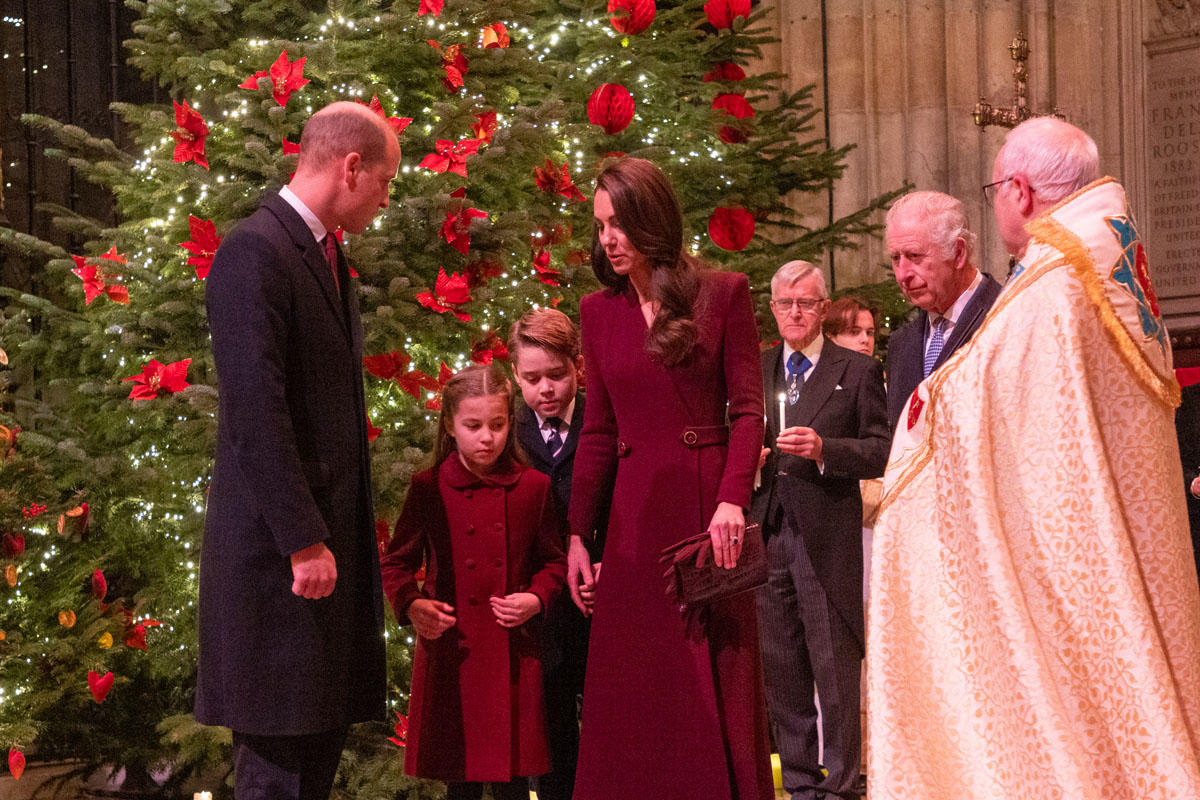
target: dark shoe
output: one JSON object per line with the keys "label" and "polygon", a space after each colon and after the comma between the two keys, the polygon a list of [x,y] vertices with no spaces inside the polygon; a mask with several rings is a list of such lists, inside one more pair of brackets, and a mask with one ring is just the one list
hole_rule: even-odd
{"label": "dark shoe", "polygon": [[867,776],[860,773],[854,788],[860,797],[867,797]]}

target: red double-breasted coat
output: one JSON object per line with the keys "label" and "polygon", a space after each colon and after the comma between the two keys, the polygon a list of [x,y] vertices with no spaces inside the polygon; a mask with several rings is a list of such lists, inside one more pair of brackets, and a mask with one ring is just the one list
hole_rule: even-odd
{"label": "red double-breasted coat", "polygon": [[[488,599],[517,592],[533,592],[548,609],[564,585],[566,562],[548,477],[522,465],[481,478],[468,471],[454,452],[437,467],[415,474],[393,537],[381,564],[384,590],[401,624],[408,624],[407,609],[412,601],[423,596],[452,604],[458,622],[434,641],[418,637],[414,660],[405,766],[408,775],[450,781],[498,782],[549,770],[545,729],[539,629],[542,613],[513,630],[498,625]],[[427,577],[422,587],[414,576],[425,563]]]}
{"label": "red double-breasted coat", "polygon": [[745,275],[705,271],[694,312],[700,335],[690,361],[668,369],[645,353],[646,324],[634,293],[605,291],[586,296],[580,306],[589,399],[577,451],[569,516],[572,533],[590,538],[602,507],[611,504],[587,663],[575,800],[624,800],[636,797],[672,800],[770,800],[773,796],[754,593],[746,593],[710,606],[701,634],[689,636],[678,610],[667,597],[659,557],[663,548],[706,529],[719,501],[748,508],[764,430],[762,381],[757,332]]}

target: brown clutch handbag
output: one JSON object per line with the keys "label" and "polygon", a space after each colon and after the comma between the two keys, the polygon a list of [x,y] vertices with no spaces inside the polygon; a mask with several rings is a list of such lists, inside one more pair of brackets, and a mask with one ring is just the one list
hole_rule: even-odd
{"label": "brown clutch handbag", "polygon": [[746,527],[742,542],[742,549],[736,566],[731,569],[716,567],[713,559],[711,539],[707,531],[690,537],[663,550],[660,562],[666,566],[667,594],[687,612],[696,611],[712,603],[766,585],[768,572],[765,548],[759,525],[753,524]]}

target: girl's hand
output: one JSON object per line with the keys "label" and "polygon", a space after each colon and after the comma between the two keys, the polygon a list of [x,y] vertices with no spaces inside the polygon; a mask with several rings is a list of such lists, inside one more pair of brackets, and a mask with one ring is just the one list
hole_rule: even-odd
{"label": "girl's hand", "polygon": [[518,592],[502,597],[491,597],[490,601],[493,613],[501,626],[508,628],[514,628],[526,622],[540,611],[542,606],[540,598],[535,594],[528,592]]}
{"label": "girl's hand", "polygon": [[567,584],[573,601],[585,617],[591,615],[594,601],[595,577],[589,555],[581,537],[573,534],[569,540],[567,556]]}
{"label": "girl's hand", "polygon": [[456,623],[456,619],[453,615],[454,608],[447,603],[441,601],[418,598],[408,606],[407,614],[419,636],[426,639],[433,640],[438,638],[448,629]]}
{"label": "girl's hand", "polygon": [[727,502],[722,502],[718,506],[711,520],[708,531],[711,537],[715,566],[732,569],[740,556],[745,529],[744,513],[741,507]]}

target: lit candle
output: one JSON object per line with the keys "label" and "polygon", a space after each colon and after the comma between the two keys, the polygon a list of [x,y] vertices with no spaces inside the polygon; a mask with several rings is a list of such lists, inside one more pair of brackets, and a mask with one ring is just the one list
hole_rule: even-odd
{"label": "lit candle", "polygon": [[786,426],[785,419],[785,408],[786,394],[781,392],[779,395],[779,432],[782,433]]}
{"label": "lit candle", "polygon": [[201,792],[194,793],[193,800],[212,800],[212,793],[207,791]]}

